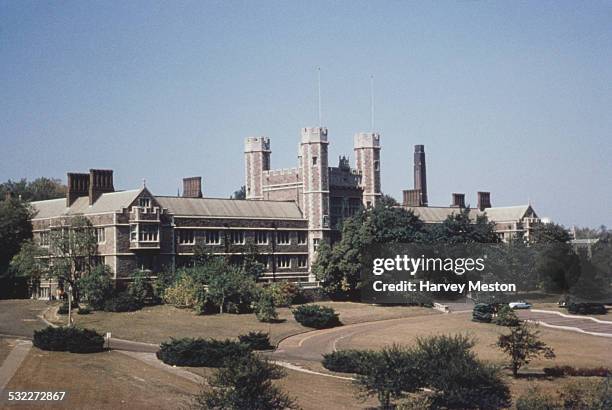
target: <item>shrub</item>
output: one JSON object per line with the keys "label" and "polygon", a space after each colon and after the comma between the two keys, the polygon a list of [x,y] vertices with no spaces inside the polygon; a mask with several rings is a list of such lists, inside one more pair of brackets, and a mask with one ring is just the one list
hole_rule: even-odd
{"label": "shrub", "polygon": [[521,321],[516,314],[514,310],[507,305],[503,305],[499,310],[497,315],[493,321],[497,325],[510,327],[513,326],[518,326],[521,322]]}
{"label": "shrub", "polygon": [[181,274],[174,284],[166,288],[162,295],[165,302],[178,308],[195,308],[200,298],[200,288],[193,277],[187,274]]}
{"label": "shrub", "polygon": [[160,349],[157,353],[157,357],[165,363],[171,365],[197,367],[221,367],[228,358],[247,354],[251,351],[247,345],[227,339],[226,340],[182,338],[184,339],[173,339],[160,345]]}
{"label": "shrub", "polygon": [[348,350],[343,350],[341,351],[337,351],[323,355],[323,359],[322,363],[325,368],[331,371],[346,373],[355,373],[360,374],[364,372],[364,366],[371,360],[375,360],[376,353],[372,351]]}
{"label": "shrub", "polygon": [[104,339],[102,335],[93,330],[70,327],[53,327],[51,326],[34,332],[33,345],[43,350],[58,351],[67,351],[75,353],[86,353],[99,352],[103,350]]}
{"label": "shrub", "polygon": [[88,308],[86,307],[81,307],[77,310],[77,314],[82,315],[90,314],[91,312],[92,311]]}
{"label": "shrub", "polygon": [[258,301],[255,304],[255,311],[257,319],[261,322],[275,322],[278,318],[278,314],[276,311],[274,302],[271,294],[264,289],[260,294]]}
{"label": "shrub", "polygon": [[304,305],[296,308],[292,311],[296,321],[304,326],[319,329],[335,327],[341,324],[337,313],[331,308],[318,305]]}
{"label": "shrub", "polygon": [[[57,313],[63,315],[69,314],[68,313],[68,309],[69,307],[68,302],[64,302],[59,308]],[[71,309],[74,311],[79,308],[79,304],[73,301],[71,304]]]}
{"label": "shrub", "polygon": [[134,297],[127,292],[122,292],[115,295],[106,301],[104,305],[104,310],[110,312],[129,312],[138,310],[142,308],[142,304],[137,301]]}
{"label": "shrub", "polygon": [[208,381],[208,385],[194,398],[193,409],[219,410],[244,409],[277,410],[294,409],[298,408],[293,400],[272,383],[273,379],[278,379],[284,376],[284,372],[277,366],[252,354],[230,358],[227,366],[218,370]]}
{"label": "shrub", "polygon": [[268,333],[260,332],[249,332],[248,334],[239,336],[239,342],[247,346],[252,350],[268,350],[273,348],[270,342]]}
{"label": "shrub", "polygon": [[147,273],[143,271],[136,271],[133,275],[133,280],[128,286],[127,291],[139,304],[144,305],[146,300],[153,297],[154,293],[153,287]]}
{"label": "shrub", "polygon": [[581,377],[606,377],[612,373],[609,369],[604,367],[588,368],[575,368],[571,366],[554,366],[556,367],[546,368],[543,369],[545,374],[550,377],[562,377],[566,376]]}
{"label": "shrub", "polygon": [[264,290],[269,291],[272,296],[273,302],[275,306],[280,307],[289,307],[300,294],[300,288],[296,284],[289,282],[276,282],[269,285]]}
{"label": "shrub", "polygon": [[177,281],[178,277],[178,271],[165,271],[165,270],[158,273],[156,278],[153,282],[152,286],[154,296],[157,301],[163,301],[166,289],[170,287]]}
{"label": "shrub", "polygon": [[78,280],[78,287],[80,292],[80,296],[93,310],[102,310],[107,299],[111,297],[113,290],[113,286],[110,277],[110,268],[105,265],[98,265],[88,274]]}

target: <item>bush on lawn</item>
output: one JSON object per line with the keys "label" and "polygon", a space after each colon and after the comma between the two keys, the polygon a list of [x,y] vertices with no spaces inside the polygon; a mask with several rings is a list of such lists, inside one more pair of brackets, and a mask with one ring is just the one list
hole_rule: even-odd
{"label": "bush on lawn", "polygon": [[98,265],[88,274],[78,280],[78,285],[80,296],[80,300],[85,301],[89,307],[95,310],[103,310],[106,299],[110,298],[113,292],[113,287],[111,279],[111,269],[106,265]]}
{"label": "bush on lawn", "polygon": [[296,284],[289,282],[276,282],[269,285],[264,290],[269,291],[272,296],[273,302],[275,306],[280,307],[289,307],[300,294],[300,288]]}
{"label": "bush on lawn", "polygon": [[604,367],[588,368],[575,368],[571,366],[554,366],[556,367],[546,368],[543,369],[545,374],[550,377],[562,377],[566,376],[581,377],[606,377],[612,373],[609,369]]}
{"label": "bush on lawn", "polygon": [[160,345],[160,350],[156,353],[157,357],[165,363],[171,365],[197,367],[222,367],[228,358],[247,354],[251,351],[247,345],[227,339],[226,340],[182,338],[184,339],[173,339]]}
{"label": "bush on lawn", "polygon": [[142,304],[131,295],[127,292],[122,292],[113,296],[105,302],[104,306],[104,310],[108,312],[129,312],[138,310],[142,308]]}
{"label": "bush on lawn", "polygon": [[128,286],[127,291],[139,304],[144,305],[146,300],[155,300],[154,295],[154,291],[152,283],[147,272],[143,271],[137,271],[133,273],[133,278],[132,282]]}
{"label": "bush on lawn", "polygon": [[90,314],[91,312],[92,311],[88,308],[86,307],[81,307],[77,310],[77,314],[82,315]]}
{"label": "bush on lawn", "polygon": [[324,354],[322,363],[325,368],[331,371],[346,373],[354,373],[359,374],[363,373],[365,365],[375,359],[376,352],[365,350],[366,351],[352,350],[333,351],[332,353]]}
{"label": "bush on lawn", "polygon": [[43,350],[56,351],[68,351],[74,353],[88,353],[99,352],[103,350],[104,339],[102,335],[93,330],[87,329],[83,329],[72,327],[53,327],[51,326],[34,332],[33,345]]}
{"label": "bush on lawn", "polygon": [[[64,302],[59,308],[57,313],[63,315],[67,315],[68,313],[68,302]],[[71,309],[74,311],[79,308],[79,305],[73,301],[71,305]]]}
{"label": "bush on lawn", "polygon": [[518,326],[521,322],[521,321],[516,314],[514,310],[507,305],[503,305],[499,310],[497,315],[493,321],[497,325],[510,327],[514,326]]}
{"label": "bush on lawn", "polygon": [[274,348],[270,343],[270,341],[268,333],[260,332],[249,332],[248,334],[239,336],[239,341],[243,344],[248,346],[252,350],[268,350]]}
{"label": "bush on lawn", "polygon": [[302,305],[292,310],[295,320],[299,323],[307,327],[319,329],[335,327],[341,324],[337,313],[331,308],[318,305]]}
{"label": "bush on lawn", "polygon": [[257,319],[261,322],[268,322],[268,323],[276,321],[278,318],[278,314],[276,310],[272,295],[265,289],[260,292],[258,300],[255,303],[254,309],[256,314]]}

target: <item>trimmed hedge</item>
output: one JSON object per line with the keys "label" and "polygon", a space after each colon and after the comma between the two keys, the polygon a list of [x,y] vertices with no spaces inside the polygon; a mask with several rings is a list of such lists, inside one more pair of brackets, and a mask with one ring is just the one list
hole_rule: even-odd
{"label": "trimmed hedge", "polygon": [[318,305],[303,305],[294,309],[292,312],[296,321],[304,326],[318,329],[329,328],[341,325],[338,314],[331,308]]}
{"label": "trimmed hedge", "polygon": [[243,355],[250,353],[249,347],[245,344],[234,341],[228,339],[224,340],[183,338],[184,339],[172,339],[168,342],[164,342],[160,345],[160,349],[156,354],[158,358],[167,364],[179,366],[200,367],[222,367],[228,358]]}
{"label": "trimmed hedge", "polygon": [[557,366],[550,368],[545,368],[543,369],[546,376],[555,377],[573,376],[576,377],[607,377],[608,375],[612,375],[612,373],[609,369],[604,367],[588,368],[575,368],[571,366]]}
{"label": "trimmed hedge", "polygon": [[43,350],[56,351],[68,351],[74,353],[91,353],[103,351],[104,339],[102,335],[93,330],[87,329],[83,329],[72,327],[55,327],[49,326],[46,328],[34,332],[33,345]]}
{"label": "trimmed hedge", "polygon": [[349,349],[351,350],[334,351],[333,353],[324,354],[322,363],[325,368],[331,371],[346,373],[351,373],[362,374],[364,371],[364,366],[367,366],[375,356],[376,352],[365,350],[365,351]]}
{"label": "trimmed hedge", "polygon": [[85,307],[81,307],[77,309],[77,314],[82,315],[90,314],[91,312],[91,310],[89,308]]}
{"label": "trimmed hedge", "polygon": [[127,292],[122,292],[115,295],[109,299],[105,301],[104,307],[104,311],[111,312],[128,312],[140,310],[144,306],[140,302]]}
{"label": "trimmed hedge", "polygon": [[273,348],[270,342],[268,333],[260,332],[249,332],[248,334],[239,336],[239,341],[243,344],[248,346],[252,350],[269,350]]}

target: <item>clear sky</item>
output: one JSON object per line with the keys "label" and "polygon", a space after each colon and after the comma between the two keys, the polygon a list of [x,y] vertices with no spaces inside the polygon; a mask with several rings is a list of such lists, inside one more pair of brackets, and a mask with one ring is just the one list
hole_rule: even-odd
{"label": "clear sky", "polygon": [[321,66],[323,125],[329,127],[331,165],[341,153],[352,156],[352,135],[370,129],[370,74],[375,76],[375,127],[382,135],[382,180],[384,192],[400,199],[402,189],[412,188],[412,145],[426,144],[430,204],[449,205],[452,192],[466,192],[466,202],[476,205],[476,190],[490,190],[494,207],[531,202],[538,213],[568,226],[612,226],[612,1],[536,1],[378,2],[218,1],[171,2],[135,1],[67,1],[57,2],[0,0],[0,180],[47,176],[65,179],[66,172],[102,168],[114,168],[116,190],[139,187],[144,177],[154,194],[175,194],[183,176],[202,175],[205,195],[226,197],[243,183],[243,139],[264,134],[272,139],[272,167],[295,166],[300,127],[318,125],[316,67]]}

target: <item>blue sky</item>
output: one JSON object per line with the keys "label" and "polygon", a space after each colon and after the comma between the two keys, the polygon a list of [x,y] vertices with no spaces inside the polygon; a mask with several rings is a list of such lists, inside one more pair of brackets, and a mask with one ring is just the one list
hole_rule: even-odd
{"label": "blue sky", "polygon": [[538,213],[566,225],[612,226],[612,2],[535,1],[529,2],[355,2],[244,1],[196,2],[36,2],[0,0],[0,180],[49,176],[65,179],[65,172],[96,168],[114,168],[116,189],[140,187],[143,177],[155,194],[175,194],[183,176],[202,175],[205,195],[226,197],[243,183],[243,139],[248,136],[266,135],[272,139],[272,167],[295,166],[300,127],[317,125],[317,66],[321,67],[323,125],[329,127],[331,164],[342,154],[352,155],[352,134],[370,129],[370,74],[375,76],[376,129],[382,134],[382,190],[400,199],[402,189],[411,188],[413,144],[426,144],[430,204],[449,205],[451,192],[466,192],[466,202],[476,204],[476,190],[491,190],[494,206],[532,203]]}

